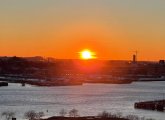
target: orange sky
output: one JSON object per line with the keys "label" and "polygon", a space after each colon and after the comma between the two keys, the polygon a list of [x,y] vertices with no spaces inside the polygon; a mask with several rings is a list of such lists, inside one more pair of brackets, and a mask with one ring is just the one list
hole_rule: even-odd
{"label": "orange sky", "polygon": [[90,2],[86,0],[81,1],[73,0],[68,1],[66,0],[58,1],[51,0],[47,1],[43,0],[38,0],[34,1],[30,0],[26,1],[16,0],[15,2],[11,1],[1,1],[0,4],[0,52],[0,56],[40,56],[71,59],[74,58],[79,58],[78,52],[84,49],[89,49],[95,52],[98,59],[107,59],[118,60],[125,59],[127,60],[132,59],[132,55],[135,50],[138,50],[138,60],[154,60],[165,59],[164,51],[165,37],[164,33],[165,29],[165,7],[164,9],[165,2],[161,0],[153,1],[155,0],[146,0],[132,1],[126,0],[123,2],[116,0],[91,0]]}

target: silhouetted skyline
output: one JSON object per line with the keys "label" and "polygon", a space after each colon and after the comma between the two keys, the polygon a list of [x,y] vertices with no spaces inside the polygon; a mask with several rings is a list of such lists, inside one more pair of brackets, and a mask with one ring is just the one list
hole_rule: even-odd
{"label": "silhouetted skyline", "polygon": [[165,58],[164,54],[165,48],[164,46],[165,42],[164,29],[165,21],[165,1],[161,0],[97,0],[34,0],[23,1],[21,0],[7,1],[0,1],[0,41],[0,56],[47,56],[63,59],[72,59],[79,58],[78,52],[84,49],[88,49],[96,53],[97,59],[109,59],[120,60],[124,59],[129,60],[136,49],[139,53],[138,58],[140,60],[157,60]]}

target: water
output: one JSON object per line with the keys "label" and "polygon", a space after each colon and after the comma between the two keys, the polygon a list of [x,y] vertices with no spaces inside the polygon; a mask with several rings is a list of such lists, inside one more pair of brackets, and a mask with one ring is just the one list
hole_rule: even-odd
{"label": "water", "polygon": [[88,115],[96,115],[100,112],[105,110],[114,113],[121,112],[125,115],[131,114],[140,116],[140,117],[144,116],[147,118],[154,118],[157,120],[164,120],[165,116],[165,112],[161,112],[141,110],[134,109],[134,102],[149,100],[163,99],[165,91],[165,82],[135,82],[135,83],[123,85],[109,84],[85,84],[82,86],[72,86],[50,87],[41,87],[29,86],[23,87],[19,84],[11,84],[7,87],[0,87],[0,113],[4,111],[8,110],[16,112],[16,117],[19,119],[23,119],[23,115],[26,111],[31,110],[36,110],[37,112],[42,111],[44,112],[46,116],[51,116],[58,115],[60,110],[64,108],[68,111],[74,108],[78,110],[81,116]]}

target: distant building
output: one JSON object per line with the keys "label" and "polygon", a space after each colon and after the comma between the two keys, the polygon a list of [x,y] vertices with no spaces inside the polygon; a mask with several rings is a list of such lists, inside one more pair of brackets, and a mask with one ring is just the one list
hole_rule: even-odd
{"label": "distant building", "polygon": [[159,60],[159,64],[164,65],[165,64],[165,60]]}
{"label": "distant building", "polygon": [[41,56],[36,56],[32,57],[25,57],[23,58],[29,61],[45,61],[45,59]]}

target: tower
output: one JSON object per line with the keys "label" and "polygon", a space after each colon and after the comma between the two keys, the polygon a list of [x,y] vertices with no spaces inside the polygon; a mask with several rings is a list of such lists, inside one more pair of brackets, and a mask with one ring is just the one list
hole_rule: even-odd
{"label": "tower", "polygon": [[133,63],[137,63],[137,53],[139,52],[135,51],[134,50],[135,54],[133,54],[133,58],[132,61]]}
{"label": "tower", "polygon": [[136,56],[137,55],[133,54],[133,63],[136,63]]}

